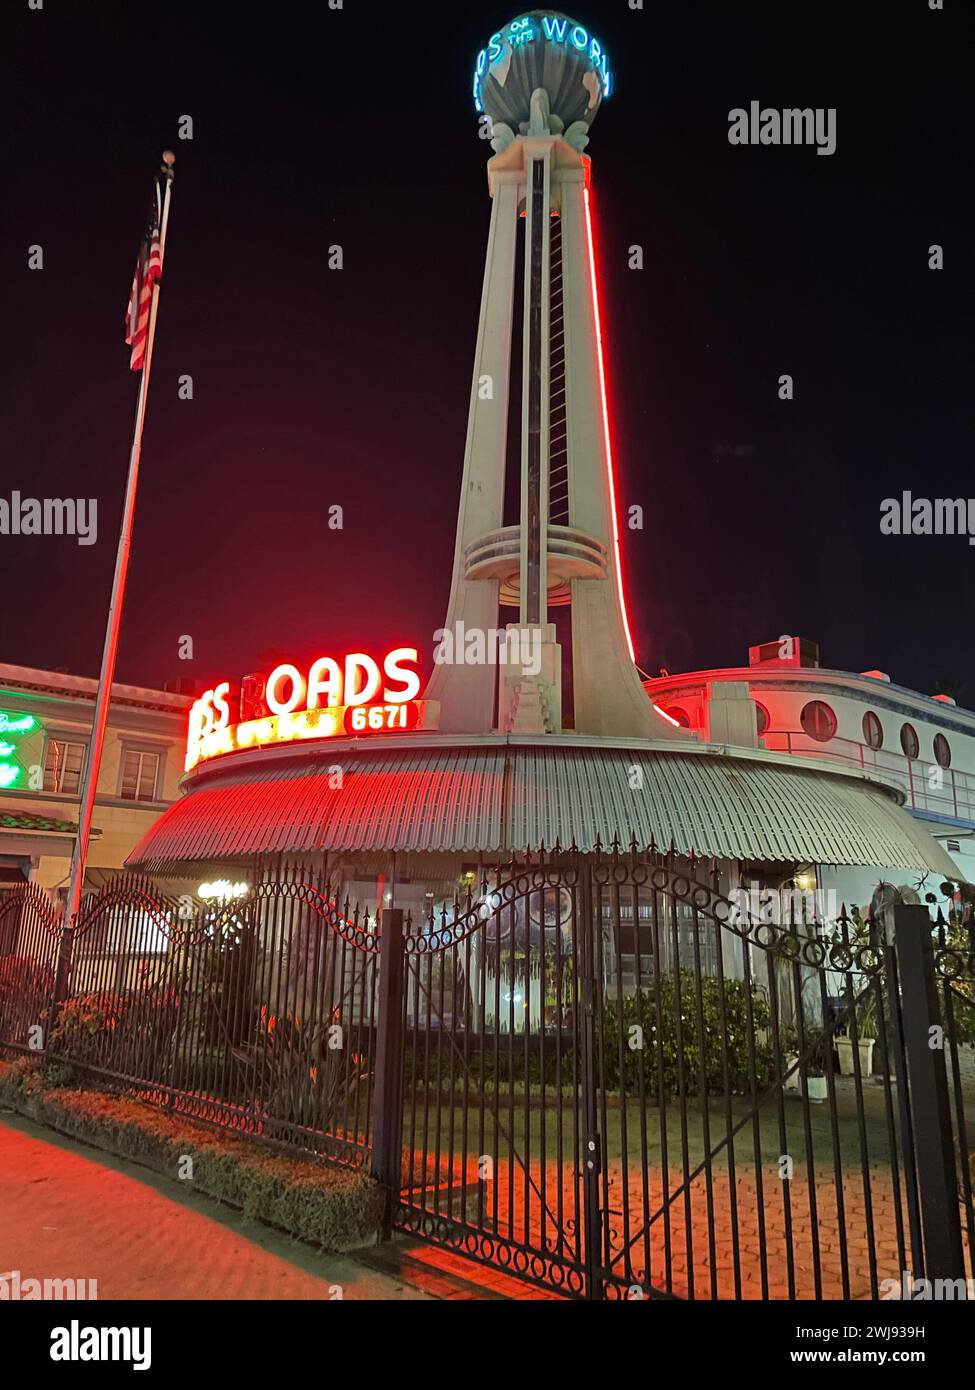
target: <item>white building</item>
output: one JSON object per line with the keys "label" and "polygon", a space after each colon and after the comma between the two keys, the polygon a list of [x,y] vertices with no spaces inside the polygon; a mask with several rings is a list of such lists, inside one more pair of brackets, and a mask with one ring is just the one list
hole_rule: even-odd
{"label": "white building", "polygon": [[[948,694],[928,695],[897,685],[885,671],[847,672],[820,667],[818,645],[800,638],[785,637],[749,649],[749,666],[662,675],[644,683],[655,706],[704,743],[738,743],[798,757],[821,766],[858,770],[896,789],[906,810],[943,846],[967,882],[975,881],[975,713],[959,707]],[[861,904],[867,901],[879,878],[940,896],[937,878],[878,865],[876,869],[835,868],[824,864],[807,866],[821,888],[834,888],[843,901]]]}

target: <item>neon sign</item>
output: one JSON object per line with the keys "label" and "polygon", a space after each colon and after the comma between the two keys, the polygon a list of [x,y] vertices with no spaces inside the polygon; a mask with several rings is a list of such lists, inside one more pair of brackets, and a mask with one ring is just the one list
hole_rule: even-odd
{"label": "neon sign", "polygon": [[29,714],[13,715],[6,711],[0,711],[0,733],[22,733],[34,730],[38,721],[34,716]]}
{"label": "neon sign", "polygon": [[[17,783],[24,769],[18,760],[8,761],[16,752],[16,743],[10,741],[10,737],[3,737],[0,741],[0,778],[0,789],[10,788]],[[35,730],[39,722],[36,717],[30,714],[11,713],[7,711],[0,711],[0,734],[7,736],[29,733]]]}
{"label": "neon sign", "polygon": [[329,656],[316,659],[306,670],[287,662],[281,663],[265,678],[253,674],[242,679],[235,696],[228,680],[205,692],[190,709],[185,767],[188,772],[201,761],[242,750],[295,741],[410,731],[437,727],[439,705],[416,699],[422,684],[415,668],[419,657],[416,648],[399,647],[386,654],[381,663],[361,652],[347,655],[341,661]]}
{"label": "neon sign", "polygon": [[592,37],[582,25],[574,24],[567,17],[555,14],[523,16],[511,22],[506,29],[492,35],[487,48],[478,53],[473,80],[473,93],[476,111],[483,112],[482,91],[484,77],[490,68],[502,60],[506,52],[539,40],[562,44],[586,56],[591,63],[599,79],[603,98],[608,98],[614,85],[607,56],[598,40]]}
{"label": "neon sign", "polygon": [[367,732],[385,732],[417,729],[421,722],[423,712],[421,706],[426,702],[413,701],[382,705],[360,706],[347,706],[344,713],[343,726],[345,732],[352,736]]}

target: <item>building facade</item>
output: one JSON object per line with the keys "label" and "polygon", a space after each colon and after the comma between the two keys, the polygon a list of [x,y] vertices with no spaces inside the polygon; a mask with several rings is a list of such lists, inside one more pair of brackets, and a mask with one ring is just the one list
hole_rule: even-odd
{"label": "building facade", "polygon": [[[0,665],[0,883],[29,881],[54,892],[66,888],[76,827],[81,784],[90,742],[97,685],[95,680],[5,663]],[[97,790],[86,887],[98,887],[104,874],[119,871],[135,844],[178,794],[178,780],[182,771],[186,715],[192,699],[186,695],[118,684],[113,687],[105,745]]]}
{"label": "building facade", "polygon": [[[810,766],[842,768],[877,779],[894,789],[906,810],[944,848],[967,883],[975,881],[975,713],[962,708],[947,694],[928,695],[894,683],[889,674],[878,670],[850,672],[821,667],[818,645],[797,637],[785,637],[749,649],[749,665],[664,675],[644,682],[647,693],[660,710],[703,743],[736,742],[804,760]],[[845,899],[860,903],[868,899],[879,875],[896,886],[918,888],[921,897],[937,888],[918,874],[905,874],[888,865],[857,871],[823,864],[809,867],[822,887],[829,884]],[[737,718],[730,724],[726,712],[733,707]]]}

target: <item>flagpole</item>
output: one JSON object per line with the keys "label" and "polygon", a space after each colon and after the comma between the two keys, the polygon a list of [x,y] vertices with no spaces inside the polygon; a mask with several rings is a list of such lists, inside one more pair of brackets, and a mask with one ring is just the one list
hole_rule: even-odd
{"label": "flagpole", "polygon": [[[82,784],[77,834],[73,851],[64,923],[69,926],[74,925],[80,905],[90,838],[91,824],[114,678],[132,537],[138,476],[161,279],[157,277],[153,282],[144,359],[140,379],[124,504],[89,751]],[[159,248],[160,276],[163,268],[175,159],[173,152],[164,151],[161,172],[166,183],[160,225]]]}

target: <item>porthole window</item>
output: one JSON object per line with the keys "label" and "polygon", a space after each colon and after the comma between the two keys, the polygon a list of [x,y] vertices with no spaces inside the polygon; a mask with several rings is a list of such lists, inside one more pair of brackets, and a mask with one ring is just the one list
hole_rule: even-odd
{"label": "porthole window", "polygon": [[900,736],[900,741],[903,752],[907,758],[913,760],[917,758],[919,753],[919,739],[915,729],[909,722],[902,725]]}
{"label": "porthole window", "polygon": [[677,706],[671,706],[666,708],[664,712],[677,724],[683,728],[690,728],[690,719],[688,713],[683,707]]}
{"label": "porthole window", "polygon": [[835,713],[829,705],[822,701],[815,700],[809,702],[803,707],[800,718],[801,728],[811,738],[820,742],[827,742],[835,736],[837,729],[837,721]]}
{"label": "porthole window", "polygon": [[770,717],[767,708],[756,699],[754,702],[756,710],[757,730],[758,736],[761,737],[768,731],[770,724]]}
{"label": "porthole window", "polygon": [[862,724],[864,741],[872,750],[880,750],[883,746],[883,727],[879,717],[874,711],[869,711],[864,714]]}
{"label": "porthole window", "polygon": [[951,765],[951,751],[950,746],[946,738],[943,734],[939,733],[934,736],[934,752],[937,763],[943,768],[948,769]]}

